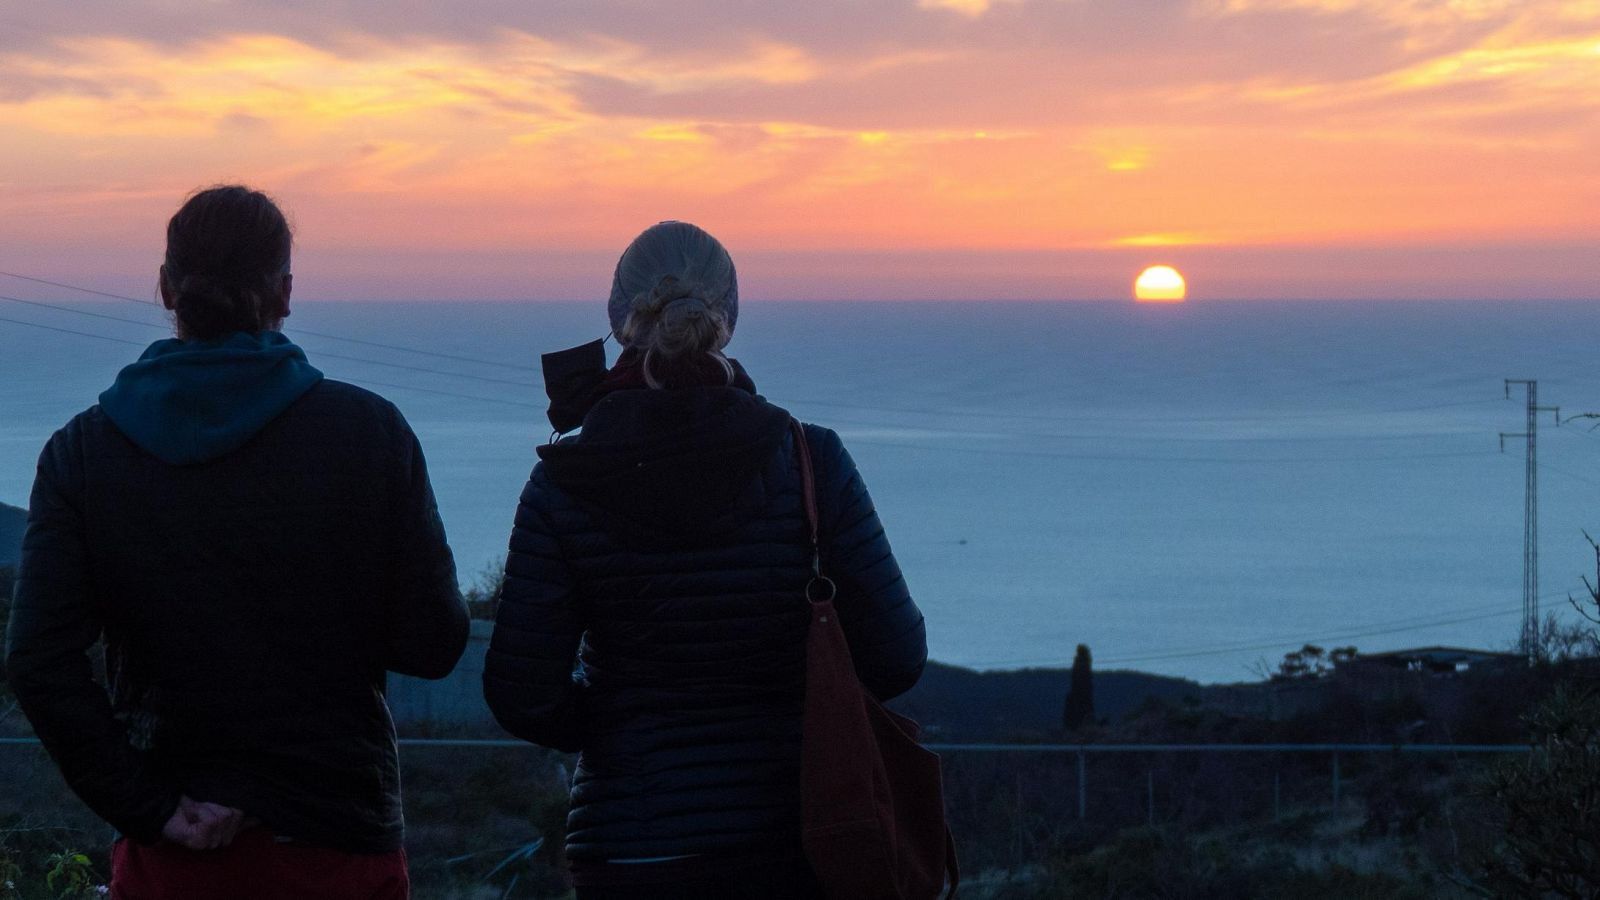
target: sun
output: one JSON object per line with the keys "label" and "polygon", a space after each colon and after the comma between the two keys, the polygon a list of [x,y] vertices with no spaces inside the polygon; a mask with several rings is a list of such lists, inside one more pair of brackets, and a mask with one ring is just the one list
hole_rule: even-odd
{"label": "sun", "polygon": [[1135,299],[1140,302],[1163,303],[1180,303],[1186,299],[1186,283],[1184,278],[1175,268],[1165,265],[1156,265],[1145,268],[1135,280],[1134,291]]}

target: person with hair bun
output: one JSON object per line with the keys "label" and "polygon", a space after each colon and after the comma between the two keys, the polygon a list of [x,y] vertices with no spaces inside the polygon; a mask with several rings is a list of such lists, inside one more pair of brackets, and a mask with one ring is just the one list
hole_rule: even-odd
{"label": "person with hair bun", "polygon": [[[451,671],[465,648],[469,624],[420,446],[398,409],[373,393],[325,378],[278,328],[290,312],[292,234],[283,214],[268,196],[241,186],[219,186],[191,195],[169,222],[158,288],[178,336],[154,343],[87,409],[50,438],[38,462],[8,633],[7,670],[17,700],[73,790],[122,835],[112,848],[112,898],[398,900],[408,893],[395,732],[383,697],[386,670],[439,679]],[[94,680],[88,652],[103,639],[110,694]]]}
{"label": "person with hair bun", "polygon": [[[579,900],[820,897],[820,887],[802,852],[800,825],[801,720],[810,607],[803,591],[814,574],[791,414],[761,398],[745,368],[724,353],[738,323],[738,289],[734,265],[722,243],[695,225],[665,221],[639,234],[617,263],[608,308],[612,330],[625,349],[608,372],[598,344],[546,357],[552,424],[581,423],[581,432],[537,449],[540,458],[521,496],[510,541],[503,592],[484,672],[485,697],[503,728],[527,741],[581,754],[573,775],[566,847]],[[823,570],[838,584],[837,610],[863,685],[882,699],[905,692],[918,680],[927,656],[923,617],[912,600],[860,475],[834,431],[804,425],[814,464]],[[553,377],[550,358],[597,355],[599,370]]]}

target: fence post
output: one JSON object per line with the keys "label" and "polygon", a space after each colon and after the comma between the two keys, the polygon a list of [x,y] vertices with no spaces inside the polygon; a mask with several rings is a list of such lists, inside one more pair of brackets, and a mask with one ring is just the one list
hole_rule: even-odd
{"label": "fence post", "polygon": [[1273,783],[1273,819],[1276,822],[1281,820],[1281,772],[1275,769]]}
{"label": "fence post", "polygon": [[1339,754],[1335,752],[1332,757],[1332,791],[1333,805],[1336,810],[1340,803],[1341,797],[1341,781],[1340,758]]}
{"label": "fence post", "polygon": [[1086,817],[1086,787],[1085,752],[1080,748],[1077,752],[1077,774],[1078,794],[1077,798],[1078,806],[1077,813],[1079,821],[1084,821]]}

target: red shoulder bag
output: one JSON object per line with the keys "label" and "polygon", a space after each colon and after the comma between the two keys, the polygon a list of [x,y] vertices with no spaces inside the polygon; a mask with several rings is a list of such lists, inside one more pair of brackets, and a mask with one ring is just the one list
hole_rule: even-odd
{"label": "red shoulder bag", "polygon": [[835,584],[821,572],[814,470],[803,428],[796,420],[792,424],[801,469],[805,508],[813,553],[813,576],[805,591],[810,607],[802,746],[802,840],[805,854],[830,900],[930,900],[948,888],[947,898],[955,898],[959,877],[953,839],[946,821],[939,757],[918,743],[918,724],[887,709],[860,684],[834,605]]}

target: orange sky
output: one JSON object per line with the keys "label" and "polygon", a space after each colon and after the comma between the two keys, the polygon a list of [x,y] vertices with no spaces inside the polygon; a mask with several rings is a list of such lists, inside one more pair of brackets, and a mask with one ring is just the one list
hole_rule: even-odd
{"label": "orange sky", "polygon": [[158,262],[163,221],[192,187],[240,179],[278,195],[298,225],[297,291],[309,297],[561,298],[603,294],[616,253],[642,226],[667,217],[695,220],[723,238],[740,262],[744,294],[755,297],[1124,297],[1143,264],[1174,263],[1189,277],[1191,297],[1600,297],[1600,0],[824,0],[816,3],[532,4],[516,0],[323,4],[89,0],[10,11],[0,53],[0,269],[144,292]]}

